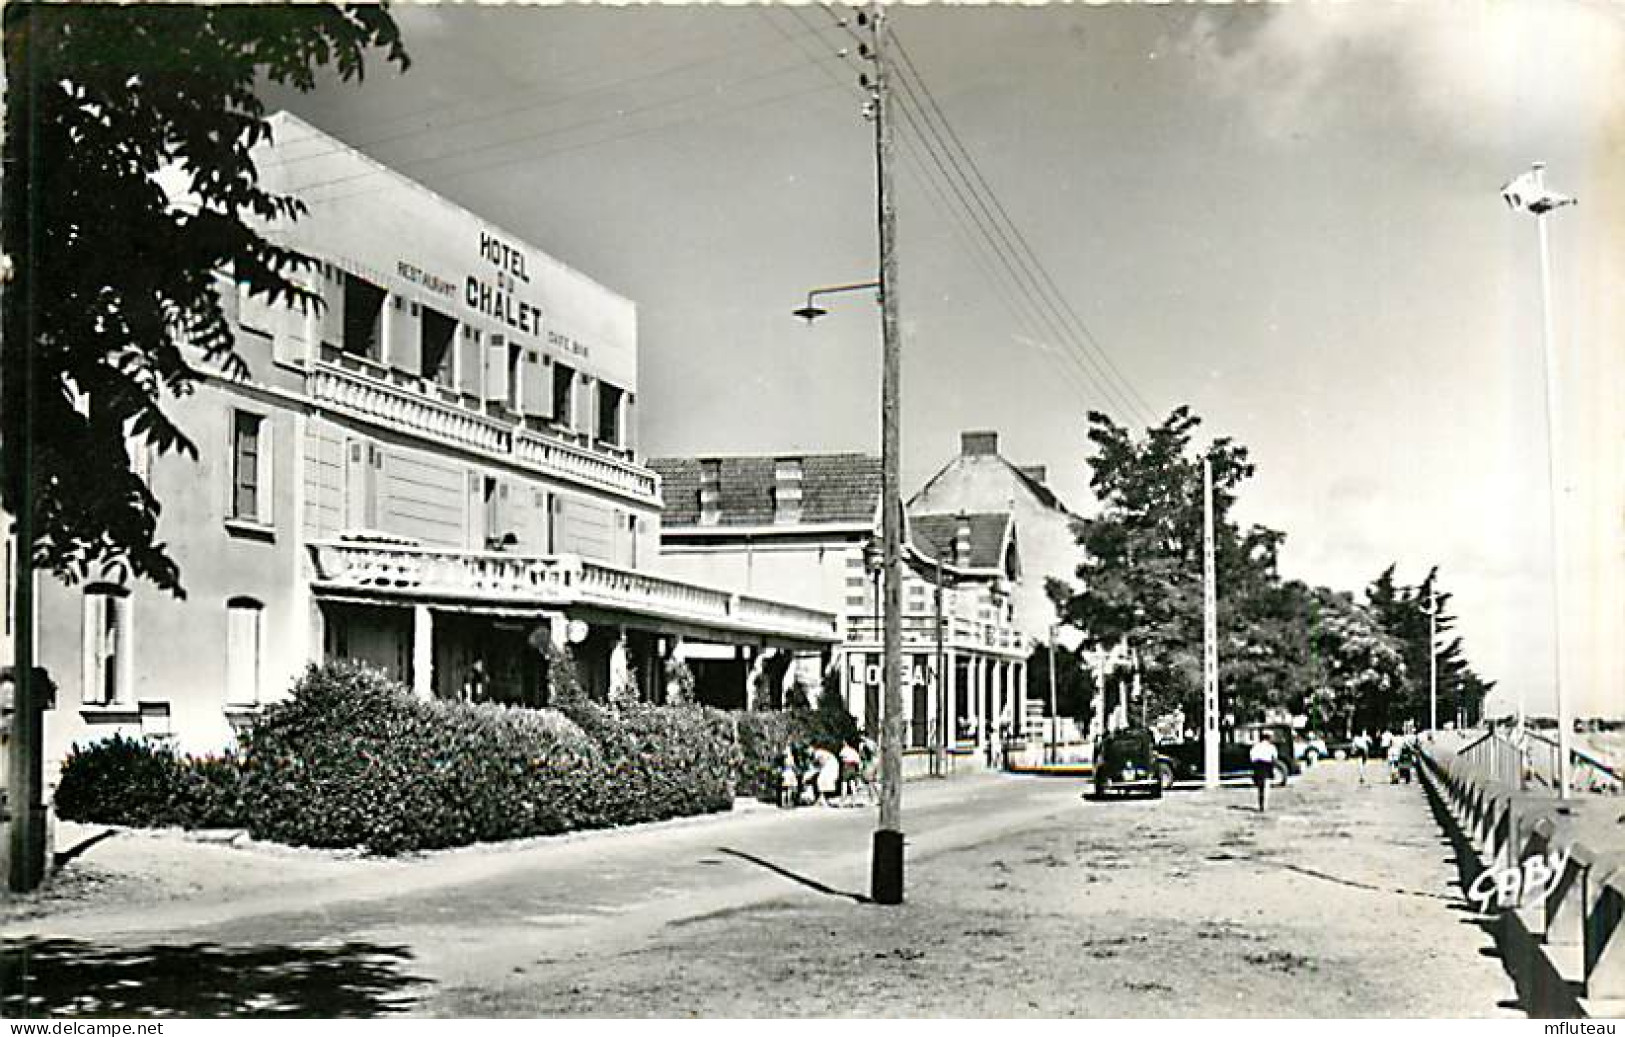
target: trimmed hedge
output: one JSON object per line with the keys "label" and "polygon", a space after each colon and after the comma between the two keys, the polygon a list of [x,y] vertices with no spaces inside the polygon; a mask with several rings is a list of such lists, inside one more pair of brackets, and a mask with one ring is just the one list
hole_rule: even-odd
{"label": "trimmed hedge", "polygon": [[180,755],[166,747],[117,735],[110,739],[84,747],[74,745],[66,757],[54,801],[58,815],[66,820],[145,827],[179,826],[189,828],[241,827],[245,816],[240,766],[235,756],[197,757]]}
{"label": "trimmed hedge", "polygon": [[236,755],[192,758],[122,736],[73,751],[65,762],[56,797],[58,813],[66,819],[139,826],[246,827],[255,838],[306,846],[365,849],[381,855],[636,823],[731,809],[735,793],[776,801],[783,748],[828,742],[827,719],[813,710],[734,714],[700,706],[605,705],[577,700],[555,710],[419,699],[375,670],[352,662],[309,667],[288,699],[269,706],[243,736]]}
{"label": "trimmed hedge", "polygon": [[748,712],[739,714],[737,726],[739,746],[738,793],[771,803],[779,800],[781,786],[781,769],[785,748],[792,747],[803,753],[812,744],[814,731],[812,711],[806,709]]}
{"label": "trimmed hedge", "polygon": [[300,845],[358,847],[385,854],[656,820],[731,808],[734,747],[730,721],[714,709],[634,706],[621,711],[583,702],[559,711],[421,700],[367,668],[342,663],[308,671],[288,701],[270,707],[244,738],[244,771],[251,833],[256,837]]}

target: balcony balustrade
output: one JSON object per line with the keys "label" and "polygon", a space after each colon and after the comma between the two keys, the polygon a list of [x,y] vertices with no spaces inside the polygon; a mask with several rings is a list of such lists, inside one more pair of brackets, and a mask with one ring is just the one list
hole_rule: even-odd
{"label": "balcony balustrade", "polygon": [[553,476],[580,481],[617,491],[648,503],[659,503],[659,479],[650,471],[608,452],[602,453],[447,401],[440,390],[399,385],[330,363],[312,364],[308,385],[312,398],[337,410],[386,425],[401,432],[476,451]]}
{"label": "balcony balustrade", "polygon": [[554,606],[582,604],[730,629],[832,642],[838,639],[836,616],[818,610],[741,595],[569,555],[531,556],[486,552],[455,551],[357,541],[324,541],[310,544],[317,588],[452,602],[470,600],[518,605],[539,604]]}
{"label": "balcony balustrade", "polygon": [[[1010,653],[1026,654],[1027,648],[1023,635],[1015,628],[950,615],[943,617],[943,640],[945,648],[962,649],[989,649]],[[934,648],[936,644],[934,613],[905,613],[902,619],[903,645],[908,648]],[[874,644],[880,641],[883,630],[883,620],[878,626],[874,616],[848,617],[846,641],[851,644]]]}
{"label": "balcony balustrade", "polygon": [[525,556],[486,552],[464,552],[365,542],[328,541],[311,543],[310,550],[316,569],[316,584],[322,588],[441,599],[502,601],[520,604],[565,602],[578,578],[579,560],[569,556]]}

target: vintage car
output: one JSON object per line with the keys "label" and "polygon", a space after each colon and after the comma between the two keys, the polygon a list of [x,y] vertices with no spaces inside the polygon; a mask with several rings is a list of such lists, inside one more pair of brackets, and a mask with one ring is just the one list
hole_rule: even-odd
{"label": "vintage car", "polygon": [[[1275,770],[1276,783],[1285,786],[1291,775],[1300,773],[1300,765],[1291,728],[1284,724],[1251,724],[1236,728],[1221,739],[1219,757],[1220,778],[1252,778],[1250,751],[1259,734],[1267,729],[1271,734],[1279,755]],[[1203,741],[1199,739],[1166,743],[1156,749],[1169,766],[1168,784],[1176,780],[1203,780],[1205,767]]]}
{"label": "vintage car", "polygon": [[1173,780],[1169,775],[1170,765],[1159,757],[1151,731],[1138,728],[1131,728],[1110,733],[1102,737],[1096,745],[1093,775],[1094,791],[1097,798],[1103,798],[1111,791],[1139,791],[1159,799],[1163,790]]}

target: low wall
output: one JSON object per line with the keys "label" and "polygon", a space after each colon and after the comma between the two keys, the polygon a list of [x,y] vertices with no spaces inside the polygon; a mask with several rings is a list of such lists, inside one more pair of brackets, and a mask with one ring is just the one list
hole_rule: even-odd
{"label": "low wall", "polygon": [[1534,857],[1568,852],[1562,873],[1542,901],[1500,911],[1491,927],[1502,957],[1518,988],[1523,1005],[1532,1016],[1547,1018],[1613,1017],[1625,1009],[1625,853],[1611,851],[1622,842],[1617,831],[1621,802],[1609,799],[1559,801],[1549,795],[1533,795],[1485,778],[1464,759],[1445,750],[1424,746],[1422,776],[1435,809],[1452,839],[1465,891],[1485,869],[1517,867]]}

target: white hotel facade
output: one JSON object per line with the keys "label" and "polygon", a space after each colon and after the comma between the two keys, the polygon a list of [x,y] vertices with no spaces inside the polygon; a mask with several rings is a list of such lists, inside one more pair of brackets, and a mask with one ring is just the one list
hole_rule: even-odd
{"label": "white hotel facade", "polygon": [[[287,690],[309,661],[346,657],[374,663],[424,696],[544,703],[547,644],[569,651],[590,688],[635,687],[642,698],[660,702],[673,659],[701,659],[702,695],[748,702],[771,698],[791,659],[825,663],[841,636],[833,613],[658,575],[662,484],[639,459],[637,317],[633,303],[495,226],[283,112],[257,159],[265,187],[302,198],[309,213],[270,236],[319,262],[304,281],[326,302],[320,312],[272,309],[222,278],[222,290],[251,376],[235,382],[212,371],[191,397],[171,403],[180,424],[200,446],[201,459],[151,458],[139,442],[130,447],[163,507],[158,533],[182,568],[185,600],[140,584],[96,583],[70,588],[40,576],[37,658],[60,688],[45,723],[47,760],[59,759],[69,746],[119,732],[169,739],[188,750],[227,746],[235,729]],[[742,689],[705,688],[706,679],[744,682]]]}

